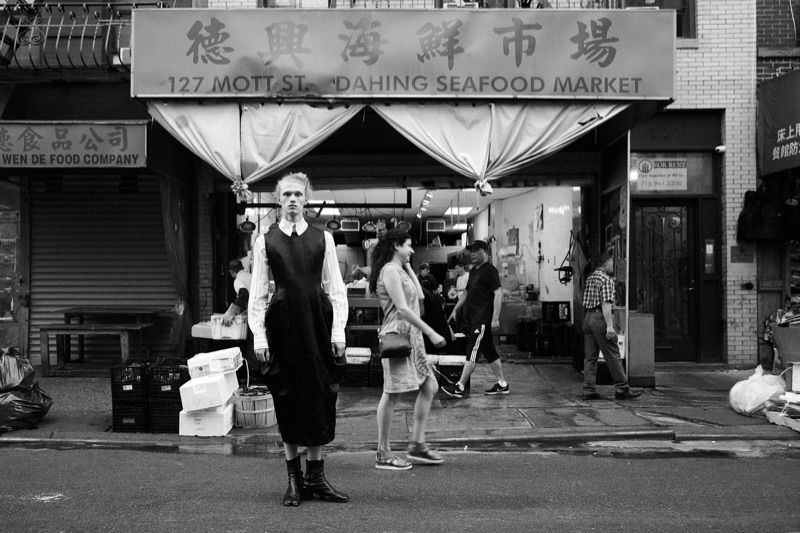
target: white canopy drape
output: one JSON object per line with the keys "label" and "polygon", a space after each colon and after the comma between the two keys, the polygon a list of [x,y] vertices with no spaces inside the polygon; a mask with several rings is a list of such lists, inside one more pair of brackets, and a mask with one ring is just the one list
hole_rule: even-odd
{"label": "white canopy drape", "polygon": [[[483,104],[427,103],[371,105],[379,115],[424,152],[450,168],[481,183],[503,177],[554,153],[630,106],[626,102],[534,101]],[[234,182],[232,188],[240,201],[248,200],[247,186],[286,167],[307,153],[363,109],[363,104],[315,105],[300,103],[239,104],[235,103],[149,102],[149,110],[152,116],[192,151]]]}
{"label": "white canopy drape", "polygon": [[365,106],[359,104],[332,106],[328,107],[303,104],[264,104],[260,105],[243,105],[241,121],[242,169],[245,183],[253,183],[289,165],[314,148],[348,121]]}
{"label": "white canopy drape", "polygon": [[627,107],[628,103],[540,102],[523,103],[512,102],[496,104],[452,104],[424,105],[414,104],[383,106],[373,106],[379,115],[421,149],[443,164],[480,182],[501,178],[556,152],[593,128],[608,120]]}
{"label": "white canopy drape", "polygon": [[148,101],[148,111],[165,129],[190,150],[229,179],[236,180],[241,176],[240,121],[239,103],[199,102],[166,102]]}

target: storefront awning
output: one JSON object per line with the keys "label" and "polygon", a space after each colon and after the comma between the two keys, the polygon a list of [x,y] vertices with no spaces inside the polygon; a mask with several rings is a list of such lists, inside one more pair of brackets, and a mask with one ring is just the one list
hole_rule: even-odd
{"label": "storefront awning", "polygon": [[147,99],[150,114],[187,147],[232,181],[240,201],[248,198],[248,186],[283,169],[313,149],[367,105],[424,152],[445,166],[481,184],[511,174],[552,154],[600,126],[619,134],[671,102],[674,84],[675,13],[614,10],[556,10],[504,9],[471,11],[363,10],[356,15],[334,10],[136,10],[133,17],[132,96]]}
{"label": "storefront awning", "polygon": [[[632,105],[626,102],[563,102],[539,101],[465,105],[439,103],[369,104],[381,117],[423,151],[444,165],[474,180],[477,187],[488,181],[500,178],[547,157],[593,129],[612,120]],[[260,104],[169,102],[150,102],[148,108],[157,121],[188,148],[233,182],[232,188],[240,201],[246,201],[250,185],[285,168],[310,151],[334,132],[363,108],[364,104],[347,104],[316,106],[301,103],[283,104],[268,103]]]}

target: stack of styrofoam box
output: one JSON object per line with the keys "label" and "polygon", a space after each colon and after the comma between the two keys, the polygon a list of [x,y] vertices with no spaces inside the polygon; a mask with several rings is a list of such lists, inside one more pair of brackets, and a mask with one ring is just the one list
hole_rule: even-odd
{"label": "stack of styrofoam box", "polygon": [[179,434],[186,436],[225,436],[233,426],[234,416],[234,393],[238,388],[236,370],[242,366],[242,356],[240,348],[234,347],[213,352],[198,354],[187,361],[191,379],[180,387],[182,407],[179,417]]}

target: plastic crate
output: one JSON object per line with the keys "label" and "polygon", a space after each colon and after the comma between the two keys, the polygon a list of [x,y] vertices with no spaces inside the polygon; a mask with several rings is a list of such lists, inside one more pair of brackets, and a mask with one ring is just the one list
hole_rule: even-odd
{"label": "plastic crate", "polygon": [[378,387],[382,388],[384,380],[383,375],[383,368],[382,361],[378,356],[373,356],[369,363],[368,387]]}
{"label": "plastic crate", "polygon": [[148,388],[149,378],[148,373],[151,363],[143,361],[134,361],[115,366],[110,369],[112,400],[117,399],[123,400],[138,399],[146,399],[148,395]]}
{"label": "plastic crate", "polygon": [[178,433],[179,429],[179,415],[182,409],[182,404],[179,397],[177,401],[161,400],[151,401],[149,405],[149,431],[152,433]]}
{"label": "plastic crate", "polygon": [[149,429],[149,403],[146,397],[142,399],[112,399],[112,432],[147,432]]}
{"label": "plastic crate", "polygon": [[112,432],[149,432],[149,413],[145,410],[144,412],[134,413],[112,413]]}
{"label": "plastic crate", "polygon": [[196,355],[200,353],[204,353],[212,351],[212,339],[208,338],[201,338],[193,337],[191,340],[191,347],[190,356]]}
{"label": "plastic crate", "polygon": [[180,405],[180,387],[190,379],[188,368],[186,365],[179,365],[172,364],[170,365],[151,367],[148,371],[149,375],[148,396],[150,401],[177,401]]}
{"label": "plastic crate", "polygon": [[551,324],[554,323],[569,322],[571,318],[571,302],[565,301],[555,301],[553,302],[542,302],[542,322]]}
{"label": "plastic crate", "polygon": [[369,374],[370,362],[366,363],[354,364],[347,364],[344,374],[340,380],[340,385],[342,386],[369,387]]}

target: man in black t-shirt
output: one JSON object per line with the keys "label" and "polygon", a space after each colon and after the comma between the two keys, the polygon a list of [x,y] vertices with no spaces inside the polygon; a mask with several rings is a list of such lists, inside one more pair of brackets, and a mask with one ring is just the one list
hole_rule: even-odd
{"label": "man in black t-shirt", "polygon": [[505,395],[509,393],[509,387],[504,377],[500,358],[493,343],[492,333],[500,330],[499,319],[503,296],[499,273],[495,267],[488,262],[489,247],[487,243],[481,240],[475,240],[468,248],[473,265],[470,271],[466,289],[461,294],[448,320],[454,320],[457,313],[461,310],[462,329],[467,336],[466,360],[461,377],[457,383],[443,386],[441,390],[452,397],[461,398],[465,390],[465,385],[475,368],[478,356],[482,354],[488,362],[497,379],[497,383],[483,392],[488,395]]}

